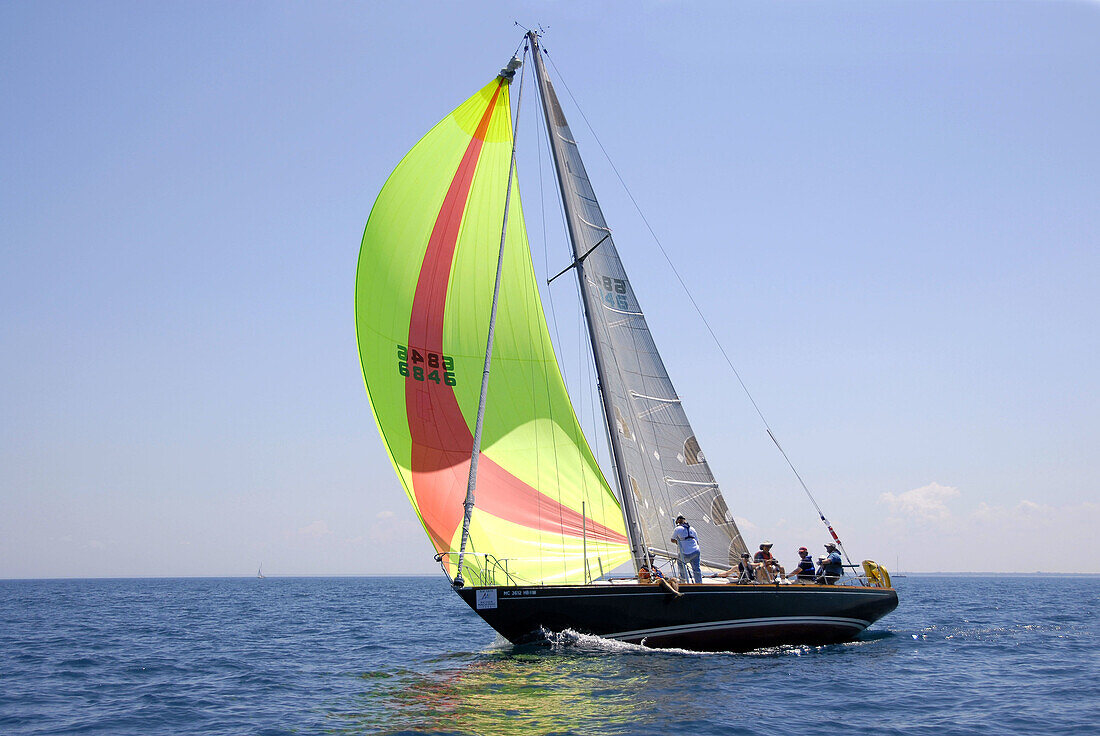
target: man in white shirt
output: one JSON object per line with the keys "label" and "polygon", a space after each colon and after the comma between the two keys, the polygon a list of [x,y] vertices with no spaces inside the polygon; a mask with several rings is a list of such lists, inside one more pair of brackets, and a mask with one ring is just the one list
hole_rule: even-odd
{"label": "man in white shirt", "polygon": [[[681,577],[687,582],[702,583],[702,578],[700,562],[701,551],[696,534],[684,516],[680,515],[676,520],[676,524],[670,541],[678,544],[682,559],[679,563]],[[689,567],[694,578],[688,576],[688,566]]]}

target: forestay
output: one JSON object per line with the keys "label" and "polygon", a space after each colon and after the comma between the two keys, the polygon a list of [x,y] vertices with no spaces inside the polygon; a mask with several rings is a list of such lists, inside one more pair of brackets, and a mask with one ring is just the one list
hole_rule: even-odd
{"label": "forestay", "polygon": [[676,559],[678,551],[669,539],[678,513],[688,517],[699,537],[704,565],[716,568],[729,566],[746,548],[661,359],[588,178],[576,144],[546,70],[535,34],[528,34],[535,48],[536,73],[561,191],[597,367],[619,484],[627,513],[636,564],[640,564],[647,549]]}

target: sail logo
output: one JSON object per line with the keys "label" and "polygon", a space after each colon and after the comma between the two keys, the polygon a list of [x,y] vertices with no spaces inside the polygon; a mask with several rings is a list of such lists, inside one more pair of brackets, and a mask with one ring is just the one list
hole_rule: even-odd
{"label": "sail logo", "polygon": [[431,381],[437,384],[443,383],[448,386],[457,386],[457,378],[454,371],[454,361],[453,357],[430,351],[423,351],[403,345],[397,345],[398,371],[402,376],[418,381]]}
{"label": "sail logo", "polygon": [[476,610],[494,609],[498,608],[497,591],[494,587],[487,589],[480,589],[476,591]]}

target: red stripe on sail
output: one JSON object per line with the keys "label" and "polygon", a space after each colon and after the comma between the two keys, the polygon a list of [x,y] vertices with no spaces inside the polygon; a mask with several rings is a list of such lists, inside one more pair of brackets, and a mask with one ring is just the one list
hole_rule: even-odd
{"label": "red stripe on sail", "polygon": [[[447,551],[462,518],[474,439],[451,387],[430,381],[416,381],[410,376],[406,381],[406,409],[412,442],[411,467],[413,488],[419,510],[437,551]],[[443,354],[443,323],[450,272],[464,212],[484,139],[501,92],[498,85],[460,162],[437,217],[422,264],[413,301],[408,347]],[[483,454],[479,457],[477,507],[496,517],[531,528],[579,537],[584,533],[592,539],[626,544],[626,538],[614,530],[582,518],[581,513],[563,506],[514,476]]]}

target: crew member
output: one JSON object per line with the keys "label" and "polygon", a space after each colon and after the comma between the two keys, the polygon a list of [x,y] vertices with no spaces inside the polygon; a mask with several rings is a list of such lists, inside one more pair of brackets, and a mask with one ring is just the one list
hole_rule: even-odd
{"label": "crew member", "polygon": [[732,567],[724,572],[716,574],[716,577],[735,578],[737,583],[752,583],[756,581],[756,569],[760,566],[751,560],[748,552],[741,553],[741,558],[736,567]]}
{"label": "crew member", "polygon": [[804,546],[798,548],[798,552],[800,560],[797,566],[788,577],[792,577],[801,582],[813,582],[815,578],[815,567],[813,559],[808,553],[808,549]]}
{"label": "crew member", "polygon": [[679,582],[674,578],[670,579],[666,578],[651,559],[648,565],[644,564],[639,568],[638,577],[640,583],[656,583],[665,590],[677,597],[681,596],[678,589]]}
{"label": "crew member", "polygon": [[[696,532],[691,527],[684,516],[680,515],[676,519],[676,524],[670,540],[679,545],[681,559],[678,563],[680,571],[680,578],[687,582],[702,583],[700,560],[701,552]],[[689,566],[693,577],[689,576]]]}
{"label": "crew member", "polygon": [[665,577],[656,565],[651,561],[649,565],[643,564],[639,570],[638,576],[639,582],[653,582]]}
{"label": "crew member", "polygon": [[822,561],[821,568],[817,578],[817,582],[829,585],[836,583],[843,574],[843,563],[842,558],[835,544],[831,542],[824,545],[828,554]]}
{"label": "crew member", "polygon": [[760,544],[759,549],[754,556],[753,561],[761,567],[772,577],[779,576],[783,576],[785,573],[784,569],[772,555],[770,551],[773,545],[770,541],[766,541]]}

